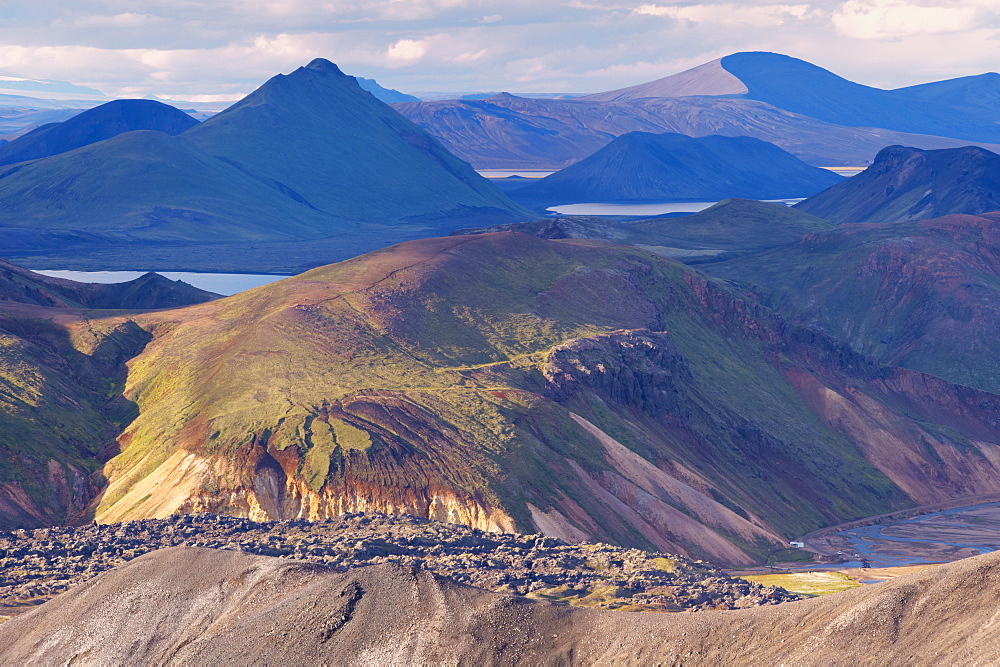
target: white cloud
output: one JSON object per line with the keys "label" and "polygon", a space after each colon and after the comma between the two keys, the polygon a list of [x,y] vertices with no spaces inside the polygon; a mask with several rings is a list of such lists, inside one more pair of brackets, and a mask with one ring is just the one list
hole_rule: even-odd
{"label": "white cloud", "polygon": [[981,9],[968,3],[929,6],[919,5],[899,0],[848,0],[835,9],[830,19],[839,34],[848,38],[874,40],[899,38],[920,35],[951,33],[971,30],[982,20]]}
{"label": "white cloud", "polygon": [[819,11],[806,4],[764,4],[760,5],[737,3],[705,3],[690,5],[667,5],[645,4],[632,11],[637,15],[657,16],[695,23],[715,23],[761,27],[779,25],[789,20],[801,20],[819,15]]}
{"label": "white cloud", "polygon": [[67,80],[115,94],[151,94],[174,99],[245,94],[277,72],[288,72],[316,57],[328,57],[348,73],[369,77],[398,90],[589,92],[618,88],[666,76],[735,51],[774,51],[802,58],[859,82],[888,88],[997,69],[996,46],[1000,38],[1000,0],[219,0],[207,3],[190,0],[36,0],[4,4],[0,11],[0,75]]}
{"label": "white cloud", "polygon": [[474,52],[464,52],[452,57],[451,60],[458,63],[468,63],[478,61],[484,58],[488,53],[488,49],[481,49]]}
{"label": "white cloud", "polygon": [[112,15],[100,15],[82,16],[73,21],[73,24],[78,27],[108,27],[135,28],[149,25],[153,23],[164,22],[169,20],[162,17],[149,14],[129,12]]}
{"label": "white cloud", "polygon": [[386,60],[388,65],[393,66],[399,66],[412,64],[422,59],[427,51],[427,43],[423,40],[400,39],[390,46],[386,53]]}

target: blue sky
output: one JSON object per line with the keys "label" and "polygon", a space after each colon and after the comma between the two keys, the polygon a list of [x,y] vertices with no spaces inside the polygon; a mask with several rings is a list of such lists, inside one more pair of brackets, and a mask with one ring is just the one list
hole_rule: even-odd
{"label": "blue sky", "polygon": [[596,92],[656,79],[736,51],[769,50],[802,58],[859,82],[882,87],[895,87],[1000,69],[1000,0],[834,0],[815,2],[608,2],[596,0],[281,0],[261,1],[219,0],[206,4],[189,0],[136,1],[82,0],[71,2],[0,2],[0,75],[67,80],[119,96],[157,95],[177,99],[237,99],[277,72],[287,72],[317,56],[327,57],[351,74],[375,78],[384,85],[406,91]]}

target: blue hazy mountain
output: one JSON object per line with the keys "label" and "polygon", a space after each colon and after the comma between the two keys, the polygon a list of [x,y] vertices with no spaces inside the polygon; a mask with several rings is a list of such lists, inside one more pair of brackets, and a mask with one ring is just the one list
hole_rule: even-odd
{"label": "blue hazy mountain", "polygon": [[126,132],[138,130],[151,130],[163,132],[169,135],[176,135],[196,125],[197,121],[187,114],[169,105],[150,100],[129,99],[112,101],[82,112],[63,122],[45,124],[0,147],[0,165],[9,164],[46,157],[62,153],[110,138]]}
{"label": "blue hazy mountain", "polygon": [[867,166],[886,145],[898,144],[930,149],[956,148],[974,142],[995,151],[1000,140],[1000,75],[985,75],[892,91],[856,84],[808,62],[773,53],[737,53],[657,80],[630,87],[563,100],[528,99],[502,94],[485,99],[443,100],[399,104],[396,109],[444,143],[452,152],[480,168],[559,169],[582,159],[615,138],[630,131],[675,132],[695,136],[714,134],[755,137],[775,144],[816,166]]}
{"label": "blue hazy mountain", "polygon": [[951,214],[977,214],[1000,210],[1000,155],[977,147],[926,151],[902,146],[890,146],[880,152],[871,166],[862,172],[796,205],[800,210],[833,222],[898,222],[939,217]]}
{"label": "blue hazy mountain", "polygon": [[961,113],[977,117],[984,121],[994,123],[1000,122],[1000,74],[993,72],[957,78],[902,88],[892,91],[901,95],[926,102],[936,103],[950,107]]}
{"label": "blue hazy mountain", "polygon": [[361,77],[356,77],[358,84],[362,89],[367,91],[381,101],[388,104],[420,101],[418,97],[400,92],[396,90],[383,87],[374,80]]}
{"label": "blue hazy mountain", "polygon": [[738,79],[747,89],[744,97],[767,103],[778,108],[840,125],[859,127],[879,127],[898,131],[992,142],[1000,141],[1000,125],[981,120],[978,116],[959,113],[948,103],[901,92],[885,90],[854,83],[818,66],[796,58],[769,52],[745,52],[723,57],[720,62],[722,68]]}
{"label": "blue hazy mountain", "polygon": [[750,137],[730,137],[715,135],[695,138],[675,133],[655,134],[644,132],[632,132],[621,136],[585,159],[516,191],[515,196],[526,201],[538,201],[546,203],[677,200],[714,200],[728,198],[765,199],[806,197],[840,182],[844,178],[826,170],[808,165],[775,145]]}
{"label": "blue hazy mountain", "polygon": [[[318,59],[290,74],[275,76],[236,105],[177,136],[147,131],[128,132],[66,153],[8,167],[0,172],[0,228],[28,229],[34,232],[85,233],[104,239],[105,247],[155,243],[265,243],[340,238],[344,241],[315,261],[309,258],[312,244],[297,249],[302,264],[344,258],[394,242],[460,226],[468,220],[509,221],[524,219],[527,213],[416,126],[366,92],[330,62]],[[172,259],[186,259],[188,251],[161,250],[161,265],[176,265]],[[133,248],[128,260],[134,263],[142,252]],[[125,261],[111,257],[104,264],[120,266]]]}

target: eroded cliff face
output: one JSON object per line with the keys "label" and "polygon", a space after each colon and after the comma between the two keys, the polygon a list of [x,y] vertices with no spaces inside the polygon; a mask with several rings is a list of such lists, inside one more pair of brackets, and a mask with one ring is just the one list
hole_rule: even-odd
{"label": "eroded cliff face", "polygon": [[177,452],[132,486],[128,477],[116,479],[106,490],[110,494],[125,491],[115,502],[99,509],[95,518],[101,522],[114,522],[136,517],[164,518],[176,513],[213,513],[262,520],[306,519],[316,521],[350,512],[377,512],[387,514],[404,514],[464,525],[491,532],[516,532],[515,521],[502,510],[471,494],[460,494],[452,489],[404,488],[357,483],[339,485],[325,484],[317,490],[293,471],[288,473],[264,450],[259,449],[246,460],[247,468],[241,469],[231,461],[205,458],[189,452]]}

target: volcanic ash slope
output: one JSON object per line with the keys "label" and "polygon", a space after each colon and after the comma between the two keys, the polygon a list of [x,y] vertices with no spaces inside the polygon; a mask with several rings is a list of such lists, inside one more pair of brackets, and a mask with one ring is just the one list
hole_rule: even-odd
{"label": "volcanic ash slope", "polygon": [[577,609],[467,587],[417,569],[382,564],[341,573],[324,567],[232,552],[176,546],[137,558],[53,599],[32,612],[0,626],[0,657],[6,663],[50,663],[78,660],[90,663],[271,663],[404,664],[425,663],[520,664],[666,663],[727,664],[976,664],[996,662],[1000,650],[995,603],[1000,590],[1000,553],[975,557],[883,583],[810,600],[748,610],[686,614],[633,613]]}

